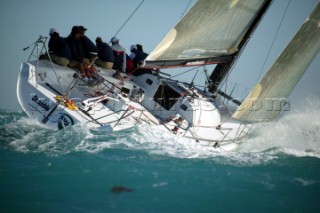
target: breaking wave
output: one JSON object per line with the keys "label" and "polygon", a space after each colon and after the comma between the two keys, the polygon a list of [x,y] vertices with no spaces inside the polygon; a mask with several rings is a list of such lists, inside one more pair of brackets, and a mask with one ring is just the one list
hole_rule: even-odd
{"label": "breaking wave", "polygon": [[259,164],[267,162],[277,158],[282,155],[301,157],[307,156],[320,158],[320,116],[318,112],[320,105],[320,101],[314,98],[312,101],[308,101],[304,106],[296,109],[286,114],[279,120],[267,123],[261,124],[255,127],[250,137],[246,139],[242,145],[235,151],[226,153],[217,153],[211,148],[205,147],[192,140],[179,137],[173,137],[171,133],[160,129],[155,126],[141,125],[134,128],[116,132],[107,133],[103,131],[85,128],[84,126],[76,125],[66,130],[54,131],[45,128],[40,124],[29,118],[23,112],[15,112],[0,110],[0,148],[9,149],[21,152],[27,152],[44,153],[50,155],[61,155],[76,152],[80,152],[97,153],[111,149],[132,150],[140,150],[152,155],[159,155],[180,158],[214,159],[224,164]]}
{"label": "breaking wave", "polygon": [[318,98],[309,98],[304,103],[295,109],[285,114],[279,119],[275,121],[261,124],[255,128],[251,137],[240,147],[238,151],[243,152],[268,152],[276,154],[277,153],[285,153],[289,155],[293,155],[298,157],[307,156],[320,158],[320,113],[319,115],[320,101]]}

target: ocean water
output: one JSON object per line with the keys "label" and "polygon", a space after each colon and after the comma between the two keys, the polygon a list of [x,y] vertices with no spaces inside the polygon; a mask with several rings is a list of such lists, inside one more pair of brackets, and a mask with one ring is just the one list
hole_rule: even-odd
{"label": "ocean water", "polygon": [[258,126],[253,130],[252,134],[237,150],[227,153],[215,153],[210,150],[200,146],[195,142],[173,137],[169,133],[160,132],[155,128],[142,125],[131,129],[107,134],[103,131],[89,130],[79,125],[62,131],[51,131],[41,126],[21,112],[0,109],[0,212],[56,212],[151,212],[263,212],[320,212],[320,128],[319,103],[307,103],[302,110],[294,110],[276,121]]}

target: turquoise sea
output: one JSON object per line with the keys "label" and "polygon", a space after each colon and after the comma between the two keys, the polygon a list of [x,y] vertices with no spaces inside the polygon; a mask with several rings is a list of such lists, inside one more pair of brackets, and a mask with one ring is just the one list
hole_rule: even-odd
{"label": "turquoise sea", "polygon": [[154,128],[146,126],[138,126],[132,129],[107,134],[101,131],[91,130],[78,126],[59,131],[51,131],[41,126],[21,112],[2,109],[0,115],[0,212],[6,213],[17,212],[44,212],[48,213],[91,212],[147,212],[259,212],[320,212],[320,118],[318,114],[319,104],[304,111],[291,112],[277,121],[261,125],[254,129],[251,136],[235,152],[217,153],[199,146],[195,142],[173,137]]}

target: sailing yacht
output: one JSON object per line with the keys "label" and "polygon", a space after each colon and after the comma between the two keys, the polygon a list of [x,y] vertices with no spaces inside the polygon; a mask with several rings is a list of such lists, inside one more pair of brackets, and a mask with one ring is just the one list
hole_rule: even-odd
{"label": "sailing yacht", "polygon": [[[218,151],[229,151],[238,147],[256,122],[267,121],[274,119],[284,110],[288,107],[287,98],[320,49],[320,7],[319,3],[283,52],[264,76],[244,100],[235,98],[221,89],[223,82],[248,42],[250,37],[271,5],[272,0],[198,0],[179,22],[165,37],[151,53],[144,62],[143,66],[132,75],[122,74],[120,80],[114,77],[114,70],[107,70],[99,67],[96,76],[102,82],[97,85],[88,85],[79,78],[76,70],[54,64],[49,60],[39,60],[39,55],[47,52],[45,46],[46,38],[41,37],[34,43],[34,47],[28,62],[22,64],[17,87],[18,100],[26,113],[48,127],[55,129],[61,129],[77,123],[84,124],[91,128],[102,128],[114,131],[130,128],[139,123],[146,123],[157,126],[172,133],[173,137],[185,137]],[[197,88],[192,82],[181,82],[167,77],[158,69],[193,66],[202,66],[209,64],[217,64],[208,79],[208,86],[205,90]]]}

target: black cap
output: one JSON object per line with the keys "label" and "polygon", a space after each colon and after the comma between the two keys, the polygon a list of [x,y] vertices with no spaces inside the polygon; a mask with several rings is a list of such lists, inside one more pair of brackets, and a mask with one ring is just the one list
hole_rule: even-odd
{"label": "black cap", "polygon": [[86,31],[88,29],[83,26],[79,26],[79,29],[82,31]]}
{"label": "black cap", "polygon": [[73,26],[71,31],[71,35],[81,34],[81,31],[79,26]]}

